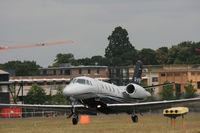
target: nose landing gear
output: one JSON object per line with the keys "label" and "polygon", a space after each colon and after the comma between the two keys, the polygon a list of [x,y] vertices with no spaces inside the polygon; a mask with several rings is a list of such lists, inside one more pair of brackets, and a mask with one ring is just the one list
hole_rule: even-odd
{"label": "nose landing gear", "polygon": [[72,117],[72,123],[73,125],[77,125],[79,121],[79,117],[78,114],[73,114]]}
{"label": "nose landing gear", "polygon": [[131,118],[133,123],[137,123],[138,121],[138,116],[136,115],[132,115]]}

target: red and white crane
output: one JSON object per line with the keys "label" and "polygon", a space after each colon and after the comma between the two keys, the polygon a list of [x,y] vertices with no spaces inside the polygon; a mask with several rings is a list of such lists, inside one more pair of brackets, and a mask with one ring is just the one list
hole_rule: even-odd
{"label": "red and white crane", "polygon": [[1,46],[0,44],[0,51],[9,50],[15,49],[28,48],[42,47],[51,46],[65,44],[70,44],[74,42],[71,40],[62,40],[60,41],[46,42],[31,44],[21,44],[10,46]]}

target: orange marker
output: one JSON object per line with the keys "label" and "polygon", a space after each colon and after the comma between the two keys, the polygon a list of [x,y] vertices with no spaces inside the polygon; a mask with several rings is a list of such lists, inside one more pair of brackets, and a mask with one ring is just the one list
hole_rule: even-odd
{"label": "orange marker", "polygon": [[90,121],[90,116],[86,115],[81,115],[80,118],[80,124],[88,124],[92,121]]}

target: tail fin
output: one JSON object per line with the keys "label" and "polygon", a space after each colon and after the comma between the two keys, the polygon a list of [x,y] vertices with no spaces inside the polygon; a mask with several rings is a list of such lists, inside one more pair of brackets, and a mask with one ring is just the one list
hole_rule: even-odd
{"label": "tail fin", "polygon": [[132,81],[133,83],[140,84],[141,82],[142,71],[143,67],[143,64],[139,59],[136,63],[133,76]]}

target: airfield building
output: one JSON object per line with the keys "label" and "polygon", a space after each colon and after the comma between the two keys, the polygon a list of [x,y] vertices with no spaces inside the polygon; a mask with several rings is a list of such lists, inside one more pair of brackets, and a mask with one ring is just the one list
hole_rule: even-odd
{"label": "airfield building", "polygon": [[[192,84],[199,94],[200,94],[200,66],[198,65],[144,65],[143,68],[142,81],[142,85],[145,86],[149,86],[153,85],[162,84],[166,82],[167,81],[172,83],[172,82],[176,83],[174,85],[174,92],[177,97],[178,97],[185,91],[184,87],[188,82],[192,82]],[[110,81],[115,84],[120,85],[125,85],[131,81],[133,73],[134,73],[134,66],[121,66],[119,67],[110,67],[109,70]],[[162,91],[163,87],[155,87],[151,89],[153,89],[153,93],[156,95],[160,93]]]}
{"label": "airfield building", "polygon": [[54,77],[58,77],[69,78],[71,79],[78,76],[88,76],[93,78],[97,78],[108,79],[109,75],[108,77],[108,67],[106,66],[76,66],[66,65],[64,66],[58,67],[42,68],[40,70],[40,76]]}
{"label": "airfield building", "polygon": [[184,86],[189,82],[191,82],[195,90],[196,88],[198,94],[199,93],[200,95],[200,66],[198,65],[169,65],[167,66],[163,66],[163,70],[159,72],[159,83],[164,83],[165,81],[174,82],[175,84],[175,91],[177,94],[175,95],[182,95],[180,94],[184,92]]}
{"label": "airfield building", "polygon": [[[33,84],[35,83],[41,86],[45,89],[47,95],[51,94],[52,95],[56,94],[58,86],[64,87],[65,86],[75,77],[80,76],[88,76],[94,78],[95,78],[106,81],[109,80],[108,66],[78,66],[64,65],[66,66],[57,67],[41,68],[40,71],[40,75],[36,76],[14,76],[10,77],[10,81],[14,83],[15,84],[17,88],[23,87],[23,92],[22,94],[20,90],[19,97],[23,95],[25,96],[28,92],[32,85]],[[23,86],[21,86],[22,84],[22,80],[23,82]],[[15,90],[18,91],[18,89]]]}
{"label": "airfield building", "polygon": [[10,97],[8,87],[10,85],[9,78],[9,73],[5,71],[1,70],[0,71],[0,103],[10,103]]}
{"label": "airfield building", "polygon": [[[87,76],[98,79],[113,83],[117,85],[127,85],[131,81],[134,71],[134,66],[117,66],[113,67],[103,66],[73,66],[66,64],[60,67],[56,67],[40,68],[40,75],[36,76],[11,76],[9,81],[15,84],[15,88],[23,88],[23,92],[21,89],[19,92],[19,97],[24,95],[25,96],[29,90],[31,86],[35,83],[40,85],[46,90],[46,94],[50,94],[54,95],[57,91],[58,86],[63,86],[69,84],[70,80],[78,76]],[[181,95],[184,91],[184,87],[187,82],[190,81],[199,94],[200,92],[200,67],[197,65],[145,65],[143,66],[142,83],[143,86],[149,86],[153,85],[162,84],[167,81],[177,83],[174,85],[175,95]],[[162,90],[162,87],[154,87],[153,90],[153,94],[156,95]],[[5,77],[2,79],[6,79],[6,76]],[[22,85],[23,80],[23,87]],[[18,89],[15,90],[18,91]]]}

